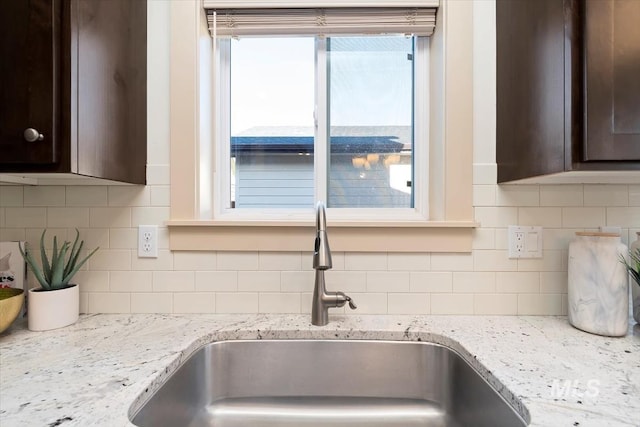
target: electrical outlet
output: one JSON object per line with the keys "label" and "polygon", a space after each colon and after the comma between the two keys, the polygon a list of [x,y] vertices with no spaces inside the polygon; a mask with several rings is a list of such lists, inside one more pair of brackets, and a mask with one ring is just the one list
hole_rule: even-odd
{"label": "electrical outlet", "polygon": [[508,258],[542,258],[542,227],[536,226],[508,226]]}
{"label": "electrical outlet", "polygon": [[158,258],[158,242],[157,225],[139,225],[138,242],[138,257],[143,258]]}

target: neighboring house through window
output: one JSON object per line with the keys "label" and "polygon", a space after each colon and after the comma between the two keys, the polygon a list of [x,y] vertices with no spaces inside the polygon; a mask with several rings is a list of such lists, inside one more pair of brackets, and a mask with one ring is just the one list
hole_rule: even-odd
{"label": "neighboring house through window", "polygon": [[[268,250],[302,250],[309,246],[308,234],[313,225],[313,208],[317,200],[325,200],[334,250],[393,251],[468,251],[471,247],[471,231],[474,225],[471,205],[472,73],[472,5],[444,0],[415,1],[416,7],[407,7],[407,1],[353,0],[347,8],[332,0],[299,3],[289,0],[277,2],[253,0],[232,1],[204,0],[204,11],[197,0],[172,3],[171,122],[171,196],[170,245],[172,249]],[[440,30],[431,38],[437,12]]]}

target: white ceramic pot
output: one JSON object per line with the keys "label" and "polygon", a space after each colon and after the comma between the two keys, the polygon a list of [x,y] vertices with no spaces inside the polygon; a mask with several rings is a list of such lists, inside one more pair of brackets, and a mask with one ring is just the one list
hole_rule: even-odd
{"label": "white ceramic pot", "polygon": [[73,324],[79,319],[79,286],[75,284],[63,289],[48,291],[44,291],[39,288],[29,290],[28,301],[28,328],[32,331],[43,331],[60,328]]}
{"label": "white ceramic pot", "polygon": [[584,331],[605,336],[625,336],[628,329],[629,305],[629,287],[628,274],[624,264],[620,261],[620,257],[627,253],[627,248],[621,241],[620,236],[604,233],[598,233],[578,232],[569,247],[568,272],[568,319],[573,326]]}

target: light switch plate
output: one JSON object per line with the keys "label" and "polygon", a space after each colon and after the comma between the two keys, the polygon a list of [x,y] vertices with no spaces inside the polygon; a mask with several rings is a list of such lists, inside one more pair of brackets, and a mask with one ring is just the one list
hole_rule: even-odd
{"label": "light switch plate", "polygon": [[542,227],[538,226],[508,226],[508,256],[511,259],[526,258],[542,258]]}

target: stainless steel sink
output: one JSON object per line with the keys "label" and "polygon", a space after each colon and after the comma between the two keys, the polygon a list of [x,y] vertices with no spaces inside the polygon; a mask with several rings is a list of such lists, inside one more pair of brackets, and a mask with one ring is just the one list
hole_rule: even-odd
{"label": "stainless steel sink", "polygon": [[257,340],[253,341],[221,341],[204,346],[192,355],[130,419],[139,427],[183,426],[250,427],[279,426],[404,426],[526,426],[527,422],[456,352],[444,346],[421,342],[288,340]]}

